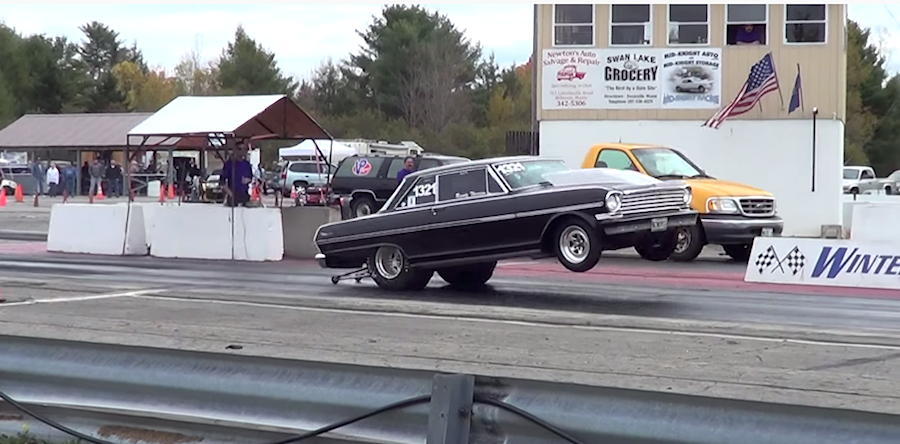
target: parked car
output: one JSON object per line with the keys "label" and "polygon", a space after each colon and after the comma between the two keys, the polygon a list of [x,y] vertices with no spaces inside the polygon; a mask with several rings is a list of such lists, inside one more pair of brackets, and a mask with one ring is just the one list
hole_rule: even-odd
{"label": "parked car", "polygon": [[[678,245],[670,258],[676,261],[692,261],[699,255],[706,244],[720,245],[732,259],[742,262],[748,261],[753,241],[756,237],[780,236],[783,231],[783,219],[777,215],[776,200],[772,193],[744,184],[712,177],[678,150],[666,146],[613,143],[601,143],[590,148],[584,158],[582,168],[609,168],[636,171],[663,180],[685,181],[690,185],[694,195],[693,208],[700,213],[700,223],[680,228],[678,232]],[[638,249],[639,254],[646,259],[659,260],[657,255],[648,256]]]}
{"label": "parked car", "polygon": [[860,194],[872,191],[878,192],[883,191],[888,195],[897,193],[900,180],[898,172],[895,172],[887,178],[878,179],[872,167],[862,166],[845,166],[843,169],[843,181],[842,179],[843,191],[846,194]]}
{"label": "parked car", "polygon": [[[374,213],[382,206],[397,188],[398,184],[396,177],[403,168],[403,161],[408,156],[396,155],[373,155],[355,155],[344,158],[339,164],[332,180],[331,185],[332,192],[348,201],[350,209],[350,217],[359,217]],[[441,166],[471,161],[463,157],[436,155],[425,155],[423,156],[414,156],[416,170],[419,171]]]}
{"label": "parked car", "polygon": [[219,203],[224,202],[225,194],[220,182],[221,169],[215,169],[209,174],[201,184],[201,200],[217,202]]}
{"label": "parked car", "polygon": [[676,228],[695,225],[698,213],[690,208],[692,197],[691,188],[684,182],[658,180],[639,173],[607,169],[571,170],[562,161],[531,156],[515,156],[460,163],[418,171],[407,176],[381,209],[371,215],[322,225],[315,233],[314,241],[320,251],[315,258],[324,268],[345,268],[364,267],[380,288],[392,290],[413,290],[425,288],[435,271],[451,285],[462,287],[481,286],[490,279],[498,260],[519,257],[542,258],[555,256],[568,270],[582,273],[596,266],[602,251],[635,246],[666,258],[676,246]]}
{"label": "parked car", "polygon": [[284,196],[290,196],[294,188],[305,188],[309,186],[324,186],[328,184],[331,176],[335,170],[334,166],[324,162],[304,160],[302,161],[289,161],[281,172],[281,180],[279,188],[281,189]]}

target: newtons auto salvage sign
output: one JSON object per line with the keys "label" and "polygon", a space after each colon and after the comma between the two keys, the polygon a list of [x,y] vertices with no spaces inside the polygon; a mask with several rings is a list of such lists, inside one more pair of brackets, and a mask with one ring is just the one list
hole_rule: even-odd
{"label": "newtons auto salvage sign", "polygon": [[754,243],[745,276],[745,282],[793,284],[890,289],[900,289],[900,244],[861,242],[848,240],[786,238],[771,238],[757,237]]}

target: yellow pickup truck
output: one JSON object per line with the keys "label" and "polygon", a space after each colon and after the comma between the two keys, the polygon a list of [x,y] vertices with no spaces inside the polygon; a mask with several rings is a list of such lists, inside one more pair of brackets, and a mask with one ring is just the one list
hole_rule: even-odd
{"label": "yellow pickup truck", "polygon": [[679,229],[677,245],[670,258],[676,261],[691,261],[699,255],[705,245],[721,245],[726,253],[735,260],[744,262],[748,260],[754,238],[760,236],[780,236],[783,229],[783,221],[777,214],[775,198],[771,193],[742,184],[718,179],[708,175],[698,166],[678,150],[664,146],[614,143],[604,143],[592,146],[584,158],[582,168],[594,168],[603,167],[636,171],[664,180],[683,180],[691,186],[693,193],[693,206],[700,214],[700,220],[696,225]]}

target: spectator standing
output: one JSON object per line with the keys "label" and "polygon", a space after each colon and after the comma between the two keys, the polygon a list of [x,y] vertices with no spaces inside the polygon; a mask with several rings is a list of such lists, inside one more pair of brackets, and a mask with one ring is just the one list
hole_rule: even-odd
{"label": "spectator standing", "polygon": [[89,168],[90,181],[89,190],[89,196],[94,196],[97,194],[98,188],[101,184],[102,179],[104,175],[105,171],[104,165],[97,159],[95,159]]}
{"label": "spectator standing", "polygon": [[45,172],[40,158],[39,158],[33,162],[31,168],[31,172],[35,183],[34,188],[34,195],[41,195],[44,193],[45,183]]}
{"label": "spectator standing", "polygon": [[248,186],[253,179],[253,169],[251,163],[246,159],[247,151],[246,145],[242,142],[239,142],[233,151],[231,157],[223,164],[220,177],[220,182],[226,195],[225,202],[226,206],[234,207],[240,205],[246,206],[250,199],[249,190]]}
{"label": "spectator standing", "polygon": [[76,192],[76,186],[78,181],[78,177],[77,168],[73,163],[65,168],[63,173],[64,177],[64,183],[69,196],[75,196]]}
{"label": "spectator standing", "polygon": [[56,197],[59,193],[60,177],[60,173],[55,163],[51,163],[47,171],[46,178],[48,187],[49,197]]}
{"label": "spectator standing", "polygon": [[111,160],[109,169],[106,172],[106,176],[109,188],[108,193],[110,196],[117,197],[122,197],[122,185],[123,173],[122,169],[115,160]]}

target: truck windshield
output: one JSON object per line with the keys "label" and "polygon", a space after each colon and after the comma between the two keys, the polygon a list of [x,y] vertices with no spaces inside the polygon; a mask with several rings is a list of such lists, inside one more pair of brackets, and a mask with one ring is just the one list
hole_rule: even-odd
{"label": "truck windshield", "polygon": [[516,189],[543,184],[547,182],[543,175],[560,171],[564,171],[569,169],[562,160],[525,160],[523,161],[516,161],[494,164],[493,166],[498,173],[503,176],[512,189]]}
{"label": "truck windshield", "polygon": [[633,149],[632,152],[635,157],[649,175],[658,178],[696,178],[709,177],[698,167],[676,150],[660,147],[658,148],[641,148]]}

